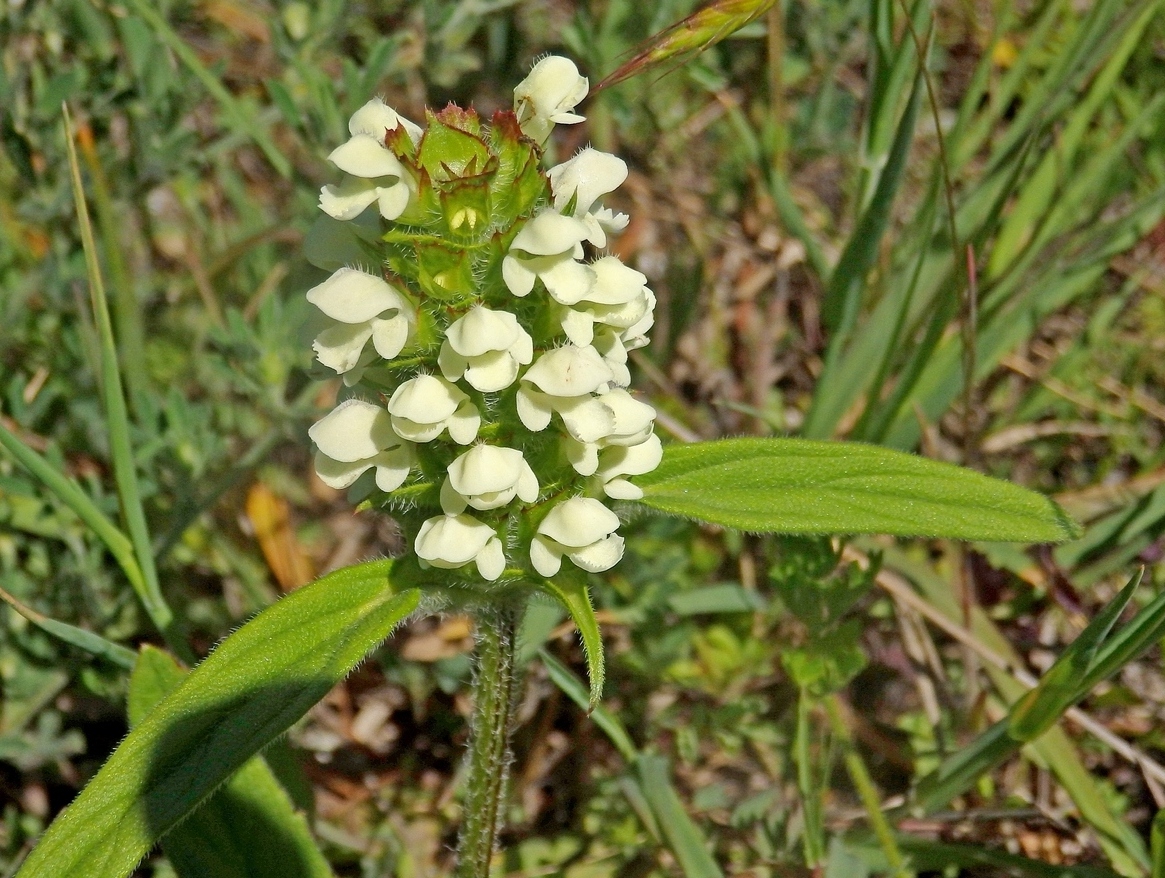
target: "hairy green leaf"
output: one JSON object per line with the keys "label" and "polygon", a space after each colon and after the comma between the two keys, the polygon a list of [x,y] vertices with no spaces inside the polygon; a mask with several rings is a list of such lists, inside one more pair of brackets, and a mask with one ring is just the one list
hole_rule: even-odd
{"label": "hairy green leaf", "polygon": [[[246,762],[228,783],[162,840],[166,855],[181,878],[333,878],[332,869],[314,842],[304,815],[298,811],[260,754]],[[180,685],[188,673],[167,652],[145,645],[131,677],[127,708],[131,726],[139,725],[152,708]]]}
{"label": "hairy green leaf", "polygon": [[1017,486],[966,469],[877,446],[784,439],[728,439],[714,442],[668,446],[659,469],[636,480],[645,493],[641,503],[655,509],[747,531],[810,534],[880,533],[979,540],[1040,542],[1062,541],[1078,535],[1079,527],[1052,500]]}
{"label": "hairy green leaf", "polygon": [[295,592],[262,612],[227,639],[132,731],[72,805],[57,818],[19,872],[20,878],[121,878],[130,874],[150,848],[255,754],[280,735],[347,674],[419,604],[419,590],[395,591],[389,580],[391,561],[378,561],[335,572]]}

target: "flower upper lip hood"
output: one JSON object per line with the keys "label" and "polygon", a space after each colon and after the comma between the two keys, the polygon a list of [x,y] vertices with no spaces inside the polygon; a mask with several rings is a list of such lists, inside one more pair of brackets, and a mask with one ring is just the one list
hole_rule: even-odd
{"label": "flower upper lip hood", "polygon": [[554,124],[576,124],[586,118],[573,112],[576,106],[589,92],[589,82],[569,59],[559,56],[549,56],[536,63],[527,77],[514,89],[514,109],[523,133],[539,143],[545,142]]}

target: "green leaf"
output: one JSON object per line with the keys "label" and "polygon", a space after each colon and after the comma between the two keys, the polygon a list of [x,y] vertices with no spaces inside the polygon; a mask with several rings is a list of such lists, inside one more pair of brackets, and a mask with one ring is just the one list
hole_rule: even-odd
{"label": "green leaf", "polygon": [[0,599],[29,621],[49,634],[61,640],[126,669],[134,668],[136,656],[134,652],[95,633],[48,617],[26,606],[5,590],[0,587]]}
{"label": "green leaf", "polygon": [[635,761],[639,784],[668,846],[678,861],[685,878],[722,878],[723,874],[709,852],[709,845],[685,809],[671,782],[668,761],[662,756],[643,754]]}
{"label": "green leaf", "polygon": [[660,467],[636,480],[645,495],[640,502],[654,509],[746,531],[811,534],[879,533],[975,540],[1053,542],[1077,537],[1080,528],[1052,500],[1017,486],[965,469],[876,446],[784,439],[743,439],[667,446]]}
{"label": "green leaf", "polygon": [[[1120,615],[1131,600],[1143,576],[1143,568],[1125,587],[1087,626],[1040,679],[1037,685],[1014,704],[1009,715],[1009,735],[1019,741],[1026,742],[1038,737],[1055,723],[1066,710],[1082,698],[1096,681],[1090,679],[1100,646],[1106,641]],[[1152,644],[1150,639],[1145,646]]]}
{"label": "green leaf", "polygon": [[131,732],[77,799],[54,822],[17,875],[22,878],[125,878],[159,839],[202,802],[251,757],[284,732],[392,632],[419,605],[419,590],[395,591],[389,580],[391,561],[378,561],[335,572],[297,591],[262,612],[227,639]]}
{"label": "green leaf", "polygon": [[538,654],[553,682],[581,708],[588,711],[591,719],[606,734],[625,760],[632,763],[638,756],[638,750],[624,726],[617,716],[602,706],[593,704],[587,689],[575,674],[545,649],[540,649]]}
{"label": "green leaf", "polygon": [[[167,857],[182,878],[331,878],[334,873],[312,839],[305,816],[297,811],[261,755],[253,756],[222,789],[165,837],[163,843]],[[146,645],[142,650],[130,682],[128,705],[131,726],[138,726],[152,708],[178,687],[188,673],[166,652]]]}
{"label": "green leaf", "polygon": [[589,709],[593,709],[601,698],[605,674],[604,650],[599,627],[584,577],[561,575],[555,580],[544,580],[540,587],[544,591],[558,600],[569,613],[579,632],[585,654],[590,685]]}

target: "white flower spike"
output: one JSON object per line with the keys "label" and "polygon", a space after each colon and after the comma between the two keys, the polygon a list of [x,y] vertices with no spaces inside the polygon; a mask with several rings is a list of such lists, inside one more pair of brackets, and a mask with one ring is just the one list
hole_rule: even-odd
{"label": "white flower spike", "polygon": [[438,357],[438,363],[445,378],[453,383],[462,378],[474,388],[484,393],[500,391],[514,383],[521,365],[527,365],[533,360],[533,344],[531,338],[512,313],[490,310],[478,305],[449,326]]}
{"label": "white flower spike", "polygon": [[493,528],[467,514],[445,515],[428,519],[422,524],[415,542],[415,549],[423,565],[447,569],[457,569],[473,561],[482,577],[490,582],[496,580],[505,569],[505,558],[502,544]]}
{"label": "white flower spike", "polygon": [[309,436],[316,445],[315,468],[321,480],[334,489],[347,488],[369,469],[376,468],[376,486],[383,491],[396,491],[406,480],[414,460],[414,453],[410,443],[400,438],[393,430],[389,414],[384,408],[359,399],[351,399],[344,402],[309,429]]}
{"label": "white flower spike", "polygon": [[532,542],[530,553],[531,563],[537,572],[546,577],[552,577],[560,571],[563,554],[584,571],[595,573],[610,569],[621,559],[624,549],[624,539],[615,533],[619,523],[617,516],[600,501],[592,498],[573,497],[554,507],[542,521]]}
{"label": "white flower spike", "polygon": [[540,144],[545,142],[555,124],[574,124],[584,121],[585,117],[575,114],[574,109],[589,91],[589,81],[581,75],[573,62],[561,56],[549,56],[536,63],[530,73],[514,90],[514,109],[523,133]]}
{"label": "white flower spike", "polygon": [[306,299],[338,324],[324,330],[315,340],[313,347],[320,362],[340,374],[348,373],[360,365],[366,343],[371,339],[376,353],[388,361],[397,356],[407,341],[415,315],[404,295],[380,277],[353,268],[341,268],[325,281],[308,291]]}

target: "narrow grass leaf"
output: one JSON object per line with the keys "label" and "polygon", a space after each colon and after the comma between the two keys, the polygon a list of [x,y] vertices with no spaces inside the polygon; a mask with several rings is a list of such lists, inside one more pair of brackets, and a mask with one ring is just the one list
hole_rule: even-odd
{"label": "narrow grass leaf", "polygon": [[626,761],[631,763],[639,756],[638,750],[618,717],[600,704],[592,704],[587,686],[567,667],[543,648],[537,652],[552,681],[577,705],[588,712],[589,716],[608,737]]}
{"label": "narrow grass leaf", "polygon": [[1142,569],[1121,591],[1084,629],[1040,679],[1036,687],[1028,692],[1013,705],[1009,714],[1009,734],[1018,741],[1025,742],[1036,738],[1058,721],[1065,711],[1083,697],[1091,686],[1091,673],[1100,646],[1107,638],[1120,615],[1131,600],[1143,576]]}
{"label": "narrow grass leaf", "polygon": [[132,731],[73,803],[52,824],[18,874],[20,878],[126,878],[160,837],[172,829],[248,760],[284,732],[391,633],[418,605],[420,594],[416,588],[397,592],[390,582],[391,561],[379,561],[340,570],[286,596],[231,635]]}
{"label": "narrow grass leaf", "polygon": [[1077,537],[1080,528],[1049,498],[970,470],[876,446],[788,439],[744,438],[666,447],[663,460],[657,470],[636,480],[646,496],[639,502],[653,509],[747,531],[799,534],[846,534],[869,533],[1001,541],[1056,542]]}
{"label": "narrow grass leaf", "polygon": [[902,182],[919,110],[921,93],[920,79],[916,79],[907,106],[900,119],[893,143],[887,155],[870,203],[861,216],[828,282],[822,307],[822,317],[828,327],[843,337],[851,331],[856,321],[867,274],[874,263],[890,220],[895,199]]}
{"label": "narrow grass leaf", "polygon": [[40,613],[25,605],[4,589],[0,588],[0,599],[29,621],[49,634],[67,643],[128,670],[133,668],[137,657],[134,651],[113,642],[95,633],[51,618]]}
{"label": "narrow grass leaf", "polygon": [[[303,814],[298,811],[260,754],[248,760],[226,784],[163,839],[164,851],[181,878],[333,878],[332,869],[314,842]],[[147,645],[142,651],[130,681],[128,703],[130,726],[138,726],[153,708],[180,685],[189,673],[164,651]]]}
{"label": "narrow grass leaf", "polygon": [[722,878],[723,874],[710,854],[708,843],[685,809],[671,781],[668,762],[663,756],[644,754],[636,761],[636,769],[640,782],[640,787],[652,810],[669,849],[675,857],[685,878]]}
{"label": "narrow grass leaf", "polygon": [[93,502],[76,483],[59,471],[47,460],[23,442],[0,422],[0,445],[21,465],[43,484],[55,496],[78,516],[107,547],[137,594],[144,599],[145,581],[130,541],[125,535]]}
{"label": "narrow grass leaf", "polygon": [[97,252],[85,197],[75,145],[75,133],[66,105],[62,107],[74,200],[85,257],[93,315],[100,343],[100,369],[102,398],[109,435],[114,475],[123,517],[143,581],[139,596],[150,618],[174,648],[185,655],[186,649],[181,638],[174,628],[175,619],[161,591],[137,478],[136,465],[130,438],[130,429],[109,307],[97,258]]}

